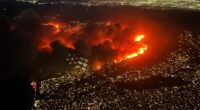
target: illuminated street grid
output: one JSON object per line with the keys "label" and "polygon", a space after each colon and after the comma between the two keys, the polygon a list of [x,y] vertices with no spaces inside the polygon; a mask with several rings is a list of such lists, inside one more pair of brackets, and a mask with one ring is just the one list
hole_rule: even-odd
{"label": "illuminated street grid", "polygon": [[110,6],[121,6],[125,5],[136,6],[141,6],[147,8],[158,8],[167,9],[171,8],[182,9],[200,10],[200,1],[198,0],[100,0],[102,1],[96,0],[16,0],[18,1],[27,2],[35,4],[66,4],[75,5],[80,4],[78,5],[93,6],[99,6],[103,5]]}
{"label": "illuminated street grid", "polygon": [[[80,71],[77,69],[73,71],[64,73],[66,74],[60,77],[56,78],[51,78],[40,82],[40,89],[39,87],[40,94],[36,97],[34,105],[36,109],[40,110],[41,109],[63,109],[61,110],[70,109],[123,109],[127,110],[134,109],[167,109],[171,110],[178,109],[192,109],[196,110],[200,108],[200,65],[198,61],[200,57],[200,35],[196,36],[192,35],[192,33],[188,31],[184,31],[180,36],[179,45],[178,49],[170,53],[167,58],[158,64],[151,67],[145,67],[138,69],[133,68],[135,67],[127,67],[126,61],[116,64],[111,63],[103,66],[101,70],[97,71],[88,69],[88,71]],[[167,77],[180,78],[191,83],[184,85],[180,86],[166,87],[162,87],[151,89],[143,89],[143,90],[120,88],[116,86],[116,82],[130,82],[148,79],[149,77],[160,76]]]}

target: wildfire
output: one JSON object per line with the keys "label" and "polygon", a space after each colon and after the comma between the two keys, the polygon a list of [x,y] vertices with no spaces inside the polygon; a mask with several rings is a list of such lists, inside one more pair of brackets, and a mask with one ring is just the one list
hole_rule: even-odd
{"label": "wildfire", "polygon": [[38,44],[38,50],[41,51],[51,52],[52,50],[52,46],[51,48],[50,44],[55,41],[59,41],[62,44],[69,48],[74,49],[74,43],[69,36],[71,36],[75,34],[77,35],[80,31],[81,30],[81,26],[77,24],[78,25],[70,25],[64,22],[53,21],[49,21],[51,22],[46,22],[41,24],[46,28],[47,27],[51,27],[52,29],[51,31],[47,33],[42,37],[41,38]]}
{"label": "wildfire", "polygon": [[[106,60],[109,59],[109,61],[113,60],[113,63],[118,63],[122,61],[123,60],[130,59],[136,57],[145,53],[147,49],[147,45],[145,44],[143,40],[146,36],[142,34],[136,35],[136,37],[132,37],[133,33],[133,30],[126,31],[129,26],[121,24],[122,25],[117,25],[111,22],[105,22],[105,24],[101,25],[94,24],[94,28],[96,29],[91,29],[92,25],[88,24],[84,24],[84,25],[80,23],[74,24],[63,22],[53,21],[49,21],[51,22],[42,23],[43,26],[48,28],[51,27],[51,31],[47,30],[45,34],[40,40],[38,43],[38,48],[41,52],[42,51],[52,52],[52,48],[50,44],[55,41],[60,41],[58,42],[69,48],[80,51],[76,48],[75,44],[79,41],[83,41],[87,45],[87,49],[92,52],[97,52],[93,50],[91,50],[96,48],[103,51],[100,52],[105,52],[105,54]],[[92,64],[95,69],[95,70],[99,70],[103,67],[102,66],[106,61],[101,61],[105,59],[102,57],[102,54],[96,54],[92,53],[91,55],[95,55],[97,56],[92,56],[92,58],[96,58],[98,61]],[[113,55],[110,59],[108,55]],[[93,60],[95,59],[90,59]]]}
{"label": "wildfire", "polygon": [[100,70],[102,67],[102,63],[98,61],[96,61],[93,65],[93,69],[96,70]]}
{"label": "wildfire", "polygon": [[147,46],[145,44],[144,47],[140,48],[139,49],[138,51],[126,56],[125,59],[127,59],[135,57],[142,54],[147,50]]}
{"label": "wildfire", "polygon": [[144,37],[144,35],[138,35],[135,39],[136,42],[140,42]]}
{"label": "wildfire", "polygon": [[[144,53],[147,49],[147,45],[143,44],[143,47],[139,48],[137,52],[132,52],[134,53],[128,55],[123,59],[129,59],[135,57]],[[142,41],[143,37],[144,39],[144,35],[138,35],[137,37],[136,35],[135,42],[139,42]]]}
{"label": "wildfire", "polygon": [[47,23],[43,23],[44,26],[52,26],[54,29],[53,34],[56,34],[60,32],[61,30],[61,24],[54,22],[49,22]]}
{"label": "wildfire", "polygon": [[144,35],[138,35],[134,38],[134,42],[133,40],[134,44],[135,42],[139,44],[140,45],[138,49],[136,50],[138,51],[135,51],[130,54],[124,54],[124,56],[119,57],[113,61],[115,62],[113,63],[118,63],[124,60],[133,58],[138,56],[144,54],[148,47],[147,46],[147,45],[142,42],[142,41],[144,37]]}

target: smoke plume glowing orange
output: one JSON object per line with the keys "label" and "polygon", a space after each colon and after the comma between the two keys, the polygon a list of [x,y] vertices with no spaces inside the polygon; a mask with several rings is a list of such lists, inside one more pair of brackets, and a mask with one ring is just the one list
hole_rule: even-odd
{"label": "smoke plume glowing orange", "polygon": [[[98,70],[106,61],[113,61],[114,63],[118,63],[124,60],[136,57],[140,55],[144,54],[147,49],[147,46],[143,40],[146,37],[142,34],[136,35],[135,30],[131,28],[131,26],[124,24],[110,22],[92,23],[94,24],[88,23],[80,23],[78,22],[74,24],[72,23],[65,23],[56,21],[52,21],[50,22],[44,23],[42,24],[46,30],[47,27],[47,30],[45,34],[40,40],[38,44],[38,48],[40,51],[47,50],[50,52],[52,51],[52,46],[51,48],[50,44],[55,41],[59,41],[62,44],[68,48],[74,49],[76,51],[81,54],[83,53],[87,55],[88,55],[90,60],[93,60],[95,68]],[[96,59],[99,62],[95,64]],[[132,37],[132,36],[136,36],[137,37]]]}

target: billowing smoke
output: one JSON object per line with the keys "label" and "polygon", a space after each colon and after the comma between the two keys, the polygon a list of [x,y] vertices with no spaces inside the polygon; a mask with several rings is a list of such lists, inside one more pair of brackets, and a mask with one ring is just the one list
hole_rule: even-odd
{"label": "billowing smoke", "polygon": [[[136,36],[139,35],[148,34],[148,38],[149,37],[158,33],[156,31],[152,34],[150,30],[147,29],[152,26],[154,30],[155,29],[160,30],[150,23],[137,18],[133,22],[122,20],[118,22],[110,19],[106,20],[98,21],[87,21],[83,22],[77,21],[71,21],[45,18],[41,16],[32,10],[24,10],[19,15],[14,18],[14,22],[11,27],[11,29],[16,31],[31,41],[31,45],[36,49],[37,56],[36,61],[36,68],[38,68],[38,65],[46,67],[51,64],[62,65],[65,63],[65,59],[68,54],[74,53],[80,56],[87,58],[92,66],[97,64],[103,64],[107,62],[118,62],[122,60],[127,57],[134,57],[144,53],[145,50],[147,50],[147,45],[154,44],[150,48],[152,49],[155,44],[161,41],[164,48],[166,40],[159,36],[153,36],[152,41],[148,43],[149,39],[145,37],[141,42],[135,41]],[[141,31],[141,26],[145,26],[143,31]],[[157,37],[160,37],[160,39],[153,39]],[[136,22],[139,21],[141,25]],[[52,66],[52,68],[55,67],[57,66]],[[160,49],[161,51],[164,49]],[[56,67],[58,68],[61,66]]]}
{"label": "billowing smoke", "polygon": [[[26,36],[31,39],[33,44],[38,51],[42,53],[46,52],[50,54],[58,51],[56,50],[64,47],[63,52],[70,49],[81,56],[88,58],[91,62],[98,61],[104,63],[110,61],[114,61],[115,59],[119,59],[137,50],[140,45],[134,42],[134,38],[136,34],[130,26],[118,23],[108,21],[96,22],[85,22],[85,23],[65,21],[66,22],[55,20],[42,19],[37,13],[32,10],[27,10],[22,12],[19,16],[16,17],[17,25],[17,29]],[[63,45],[55,47],[54,42],[58,43],[55,45]]]}
{"label": "billowing smoke", "polygon": [[38,48],[41,51],[53,51],[51,46],[50,45],[52,42],[57,41],[64,45],[68,48],[74,49],[74,51],[78,53],[78,54],[87,58],[91,61],[96,60],[103,63],[103,62],[112,61],[118,58],[125,57],[125,55],[130,54],[135,51],[137,50],[137,48],[141,45],[138,43],[134,42],[135,34],[130,28],[129,26],[126,26],[119,23],[103,22],[78,23],[73,24],[73,23],[60,22],[56,21],[45,21],[40,25],[43,25],[43,28],[47,28],[51,29],[44,34],[46,35],[41,36],[41,39],[39,39],[39,43]]}

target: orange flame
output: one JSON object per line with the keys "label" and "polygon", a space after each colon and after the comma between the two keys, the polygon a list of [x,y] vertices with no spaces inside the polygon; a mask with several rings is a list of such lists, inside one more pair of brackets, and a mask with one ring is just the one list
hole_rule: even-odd
{"label": "orange flame", "polygon": [[61,24],[53,22],[49,22],[47,23],[43,23],[43,25],[48,26],[52,26],[54,29],[53,34],[56,34],[60,32],[61,30]]}
{"label": "orange flame", "polygon": [[48,21],[50,22],[42,23],[43,26],[52,27],[52,30],[48,33],[42,37],[41,36],[41,40],[38,42],[37,46],[38,44],[38,50],[41,51],[52,52],[52,46],[51,48],[50,44],[55,41],[59,41],[62,44],[69,48],[74,49],[73,41],[70,40],[66,37],[72,34],[80,32],[81,28],[80,25],[76,25],[72,26],[66,24],[66,23],[55,21]]}
{"label": "orange flame", "polygon": [[138,35],[135,39],[136,42],[140,42],[144,37],[144,35]]}
{"label": "orange flame", "polygon": [[147,45],[143,45],[145,46],[141,48],[140,47],[138,51],[126,56],[125,59],[127,59],[135,57],[144,53],[147,49]]}
{"label": "orange flame", "polygon": [[[143,43],[143,47],[139,48],[137,52],[133,52],[133,53],[128,55],[123,59],[129,59],[135,57],[144,53],[145,53],[145,52],[147,49],[147,45],[144,45]],[[143,37],[144,39],[144,35],[138,35],[137,37],[136,35],[135,42],[139,42],[142,41]]]}
{"label": "orange flame", "polygon": [[102,67],[102,63],[98,61],[96,61],[93,65],[94,70],[100,70]]}

